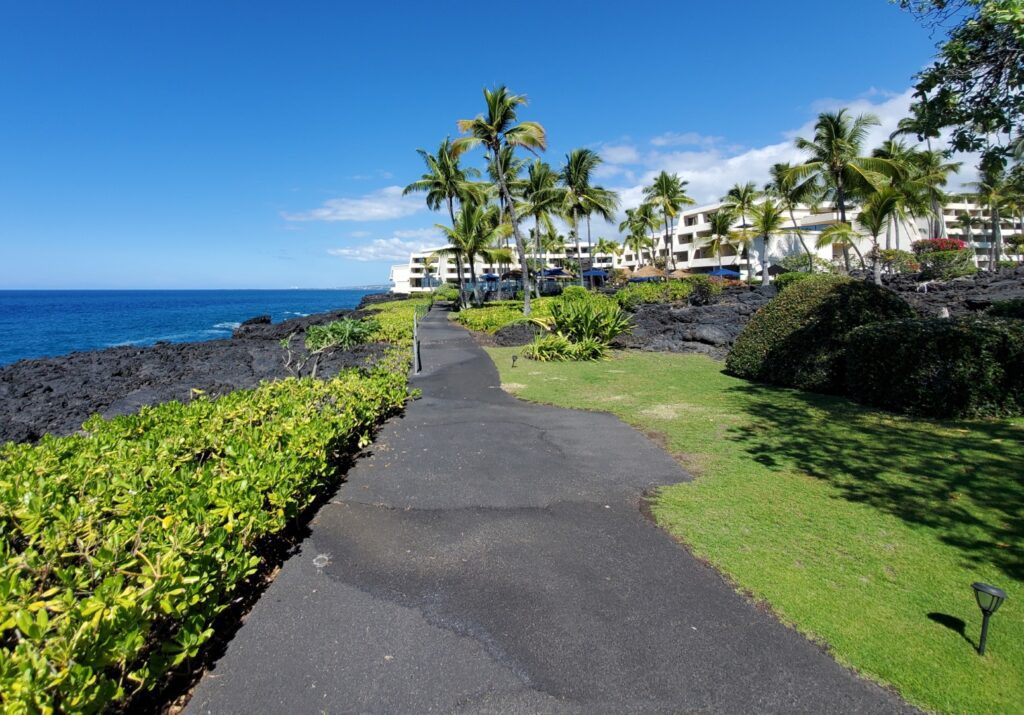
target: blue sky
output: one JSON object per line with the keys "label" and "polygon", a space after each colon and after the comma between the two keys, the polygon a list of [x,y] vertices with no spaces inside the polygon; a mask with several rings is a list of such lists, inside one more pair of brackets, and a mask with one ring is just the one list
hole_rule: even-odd
{"label": "blue sky", "polygon": [[459,119],[482,111],[481,87],[503,83],[531,100],[521,117],[541,121],[549,133],[548,160],[557,166],[572,147],[589,145],[606,157],[600,180],[633,204],[646,177],[662,168],[680,172],[698,201],[713,199],[737,180],[762,180],[771,162],[791,158],[793,134],[805,131],[821,108],[845,105],[878,113],[889,127],[906,109],[912,75],[930,60],[937,39],[885,0],[759,2],[523,2],[502,16],[466,3],[221,2],[0,2],[0,288],[132,288],[335,287],[385,282],[389,265],[410,248],[437,244],[432,225],[442,218],[424,210],[421,197],[401,199],[398,190],[422,171],[416,147],[433,150]]}

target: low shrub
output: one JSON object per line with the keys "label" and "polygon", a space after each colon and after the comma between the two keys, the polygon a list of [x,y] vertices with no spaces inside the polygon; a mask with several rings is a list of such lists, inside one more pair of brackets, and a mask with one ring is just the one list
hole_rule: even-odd
{"label": "low shrub", "polygon": [[998,260],[997,263],[997,267],[1003,269],[1012,269],[1017,267],[1020,265],[1017,261],[1011,260]]}
{"label": "low shrub", "polygon": [[577,343],[570,342],[565,336],[558,334],[548,334],[539,336],[531,343],[525,346],[522,353],[526,358],[542,362],[579,361],[589,361],[601,359],[606,356],[608,349],[607,344],[594,338],[587,338]]}
{"label": "low shrub", "polygon": [[375,319],[359,320],[346,317],[328,324],[311,326],[306,330],[305,339],[306,349],[312,351],[323,350],[333,347],[347,348],[370,341],[375,338],[380,328],[380,323]]}
{"label": "low shrub", "polygon": [[446,284],[437,288],[433,292],[434,300],[439,301],[457,302],[459,299],[459,290],[457,286]]}
{"label": "low shrub", "polygon": [[828,393],[842,393],[844,388],[846,339],[851,329],[873,322],[913,317],[913,310],[894,293],[865,282],[837,276],[816,276],[790,285],[755,314],[738,337],[727,358],[727,371],[738,376],[769,383]]}
{"label": "low shrub", "polygon": [[696,275],[683,279],[681,282],[690,286],[689,302],[694,305],[708,305],[723,291],[723,285],[722,281],[703,275]]}
{"label": "low shrub", "polygon": [[694,285],[687,280],[663,282],[657,283],[636,283],[630,284],[616,292],[615,299],[621,307],[627,310],[634,311],[643,304],[678,302],[687,300],[694,289]]}
{"label": "low shrub", "polygon": [[533,342],[524,347],[522,354],[529,359],[542,362],[563,361],[571,359],[573,348],[568,339],[558,334],[538,335]]}
{"label": "low shrub", "polygon": [[917,273],[920,269],[920,265],[913,253],[897,249],[882,249],[879,253],[883,271],[892,274],[904,274]]}
{"label": "low shrub", "polygon": [[569,285],[564,288],[560,297],[564,299],[581,298],[586,298],[591,294],[585,287],[577,285]]}
{"label": "low shrub", "polygon": [[607,343],[630,328],[630,318],[614,300],[599,294],[590,294],[585,292],[581,294],[563,294],[562,298],[552,302],[550,306],[550,315],[546,317],[536,318],[535,322],[575,343],[590,339],[594,339]]}
{"label": "low shrub", "polygon": [[5,712],[79,713],[105,710],[135,690],[152,688],[166,671],[195,656],[211,636],[214,619],[237,597],[238,587],[258,570],[262,540],[282,530],[337,478],[343,456],[367,442],[375,425],[405,404],[408,360],[395,354],[388,364],[367,373],[349,371],[329,380],[287,379],[221,397],[143,407],[137,414],[106,420],[96,416],[84,424],[84,433],[63,437],[46,436],[36,445],[10,443],[0,448],[0,687]]}
{"label": "low shrub", "polygon": [[432,299],[428,296],[411,299],[385,302],[368,306],[367,311],[374,313],[374,319],[378,324],[378,328],[374,338],[378,341],[391,343],[401,346],[407,346],[411,344],[412,338],[412,321],[415,316],[430,306]]}
{"label": "low shrub", "polygon": [[[775,264],[789,272],[809,272],[808,258],[806,253],[797,253],[785,256],[777,261]],[[814,273],[833,274],[837,272],[836,267],[833,263],[818,256],[813,256],[813,261]]]}
{"label": "low shrub", "polygon": [[1020,319],[1024,319],[1024,298],[1017,298],[1001,301],[996,301],[986,310],[987,315],[994,317],[998,317]]}
{"label": "low shrub", "polygon": [[960,418],[1014,416],[1024,413],[1024,325],[1018,321],[984,316],[959,319],[909,319],[870,324],[853,330],[849,335],[846,360],[848,394],[860,402],[896,411],[938,418]]}
{"label": "low shrub", "polygon": [[929,251],[918,254],[922,278],[937,280],[948,280],[973,274],[977,271],[971,252],[964,250],[951,250],[949,251]]}
{"label": "low shrub", "polygon": [[778,291],[782,291],[794,284],[813,277],[811,273],[797,272],[790,272],[781,274],[774,278],[772,282]]}
{"label": "low shrub", "polygon": [[[467,308],[452,316],[454,320],[471,330],[493,334],[501,328],[516,322],[524,322],[530,319],[523,315],[523,303],[519,301],[496,301],[480,307]],[[550,315],[550,306],[557,298],[541,298],[531,300],[532,312],[532,317],[544,317]]]}
{"label": "low shrub", "polygon": [[919,257],[927,253],[957,251],[962,251],[966,249],[967,245],[965,241],[959,239],[941,238],[933,238],[914,241],[911,247],[914,254]]}

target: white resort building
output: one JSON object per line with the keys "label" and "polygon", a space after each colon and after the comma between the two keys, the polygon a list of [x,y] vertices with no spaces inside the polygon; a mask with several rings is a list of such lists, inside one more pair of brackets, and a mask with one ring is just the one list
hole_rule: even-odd
{"label": "white resort building", "polygon": [[[750,243],[748,249],[732,244],[723,246],[720,257],[712,253],[709,243],[712,239],[708,218],[723,206],[721,202],[686,209],[677,216],[670,246],[666,248],[663,230],[652,235],[654,252],[645,249],[641,258],[628,248],[618,255],[596,254],[591,267],[587,244],[567,243],[565,253],[541,254],[540,259],[548,269],[563,267],[567,261],[580,263],[587,269],[636,268],[660,258],[676,268],[696,273],[707,273],[721,266],[738,272],[745,278],[748,268],[759,274],[764,264],[763,243],[759,238]],[[392,265],[390,275],[393,293],[426,292],[443,283],[456,283],[457,269],[453,258],[436,254],[443,246],[411,254],[407,263]],[[967,241],[975,250],[977,265],[988,267],[992,235],[988,209],[980,207],[970,196],[956,196],[944,207],[943,214],[948,237]],[[805,243],[817,257],[830,262],[842,262],[842,252],[838,247],[815,248],[820,233],[829,226],[839,222],[838,212],[830,205],[822,205],[814,212],[805,207],[795,210],[795,219]],[[930,237],[927,217],[906,220],[879,239],[882,247],[909,251],[913,241]],[[769,257],[773,266],[783,257],[804,253],[796,233],[784,233],[772,240]],[[1008,246],[1005,238],[1023,232],[1012,217],[1003,216],[1001,222],[1005,259]],[[477,260],[475,268],[478,281],[501,272],[503,267]],[[960,221],[961,214],[969,214],[978,224],[967,234]],[[860,231],[857,221],[858,209],[854,207],[847,210],[847,218]],[[866,255],[871,247],[870,239],[866,237],[858,242],[857,248]],[[464,265],[464,280],[469,282],[471,275],[469,267]],[[434,256],[429,276],[426,270],[428,258]],[[738,218],[733,229],[742,229],[742,218]]]}

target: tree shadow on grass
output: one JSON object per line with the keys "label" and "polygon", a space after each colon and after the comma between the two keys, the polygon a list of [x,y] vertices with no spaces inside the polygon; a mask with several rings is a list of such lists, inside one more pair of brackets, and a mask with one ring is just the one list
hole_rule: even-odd
{"label": "tree shadow on grass", "polygon": [[730,388],[736,407],[750,418],[743,426],[731,428],[731,436],[755,461],[774,469],[796,469],[828,482],[850,501],[864,503],[913,525],[931,528],[943,542],[956,548],[969,568],[989,563],[1016,580],[1024,579],[1024,481],[1020,472],[1024,449],[1024,427],[1001,421],[943,422],[905,418],[865,408],[845,399],[750,383]]}

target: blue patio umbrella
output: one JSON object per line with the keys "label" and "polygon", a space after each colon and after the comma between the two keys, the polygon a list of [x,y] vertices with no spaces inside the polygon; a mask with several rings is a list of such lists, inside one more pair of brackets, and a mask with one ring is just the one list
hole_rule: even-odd
{"label": "blue patio umbrella", "polygon": [[643,276],[639,277],[628,278],[628,282],[633,283],[656,282],[663,280],[663,278],[659,276]]}
{"label": "blue patio umbrella", "polygon": [[499,280],[499,276],[495,274],[491,273],[486,273],[481,276],[481,278],[486,281],[495,281]]}
{"label": "blue patio umbrella", "polygon": [[712,276],[716,276],[732,278],[739,278],[741,274],[737,271],[726,268],[717,268],[709,272],[708,275]]}
{"label": "blue patio umbrella", "polygon": [[581,274],[585,277],[607,278],[607,274],[604,270],[596,269],[589,269],[585,271]]}

